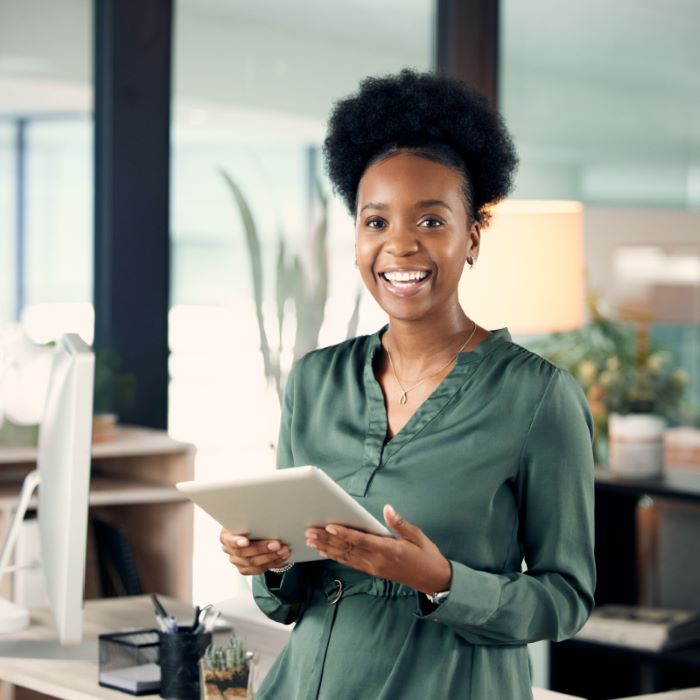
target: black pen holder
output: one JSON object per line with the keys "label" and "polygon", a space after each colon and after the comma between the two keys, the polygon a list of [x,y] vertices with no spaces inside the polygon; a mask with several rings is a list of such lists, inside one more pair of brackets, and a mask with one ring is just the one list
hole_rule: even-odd
{"label": "black pen holder", "polygon": [[212,641],[212,634],[208,632],[193,633],[194,627],[180,627],[176,633],[159,632],[159,663],[161,670],[161,677],[160,696],[172,700],[199,700],[200,696],[199,669],[198,665],[199,661]]}

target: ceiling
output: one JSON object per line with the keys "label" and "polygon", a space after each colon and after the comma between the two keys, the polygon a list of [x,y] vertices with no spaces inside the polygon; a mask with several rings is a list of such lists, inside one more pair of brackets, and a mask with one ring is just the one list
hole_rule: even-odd
{"label": "ceiling", "polygon": [[[553,197],[581,191],[594,199],[608,191],[635,190],[641,200],[656,196],[675,205],[700,206],[700,28],[700,0],[501,0],[501,107],[521,153],[521,183],[530,183],[530,190],[545,189]],[[200,125],[207,114],[225,129],[244,113],[255,122],[261,114],[272,120],[297,119],[300,134],[319,132],[334,100],[354,89],[362,76],[395,71],[406,65],[428,70],[432,64],[434,0],[255,0],[176,0],[175,97],[179,116],[196,114]],[[0,0],[0,112],[88,110],[91,102],[91,0]]]}

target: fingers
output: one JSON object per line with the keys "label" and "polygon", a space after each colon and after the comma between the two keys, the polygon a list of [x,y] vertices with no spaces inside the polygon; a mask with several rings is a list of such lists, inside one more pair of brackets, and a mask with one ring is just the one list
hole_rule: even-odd
{"label": "fingers", "polygon": [[309,528],[306,535],[312,538],[316,537],[323,541],[336,546],[342,543],[352,543],[353,547],[361,549],[375,549],[382,544],[380,536],[370,534],[355,529],[342,526],[335,524],[330,524],[323,529],[315,528]]}
{"label": "fingers", "polygon": [[219,535],[223,551],[229,556],[229,561],[237,567],[240,573],[247,575],[261,573],[271,568],[283,567],[288,562],[291,552],[289,546],[277,540],[264,539],[258,540],[250,540],[245,534],[233,533],[224,528]]}
{"label": "fingers", "polygon": [[288,563],[288,552],[286,555],[278,553],[269,553],[247,558],[234,556],[230,556],[229,560],[239,571],[242,575],[247,575],[263,573],[271,568],[279,568]]}
{"label": "fingers", "polygon": [[268,539],[251,540],[244,535],[232,533],[226,529],[222,529],[220,536],[220,541],[222,545],[222,549],[228,554],[234,554],[244,556],[253,556],[258,554],[279,551],[286,545],[278,540]]}
{"label": "fingers", "polygon": [[335,559],[341,556],[343,561],[353,557],[364,557],[368,554],[375,554],[387,552],[393,547],[390,538],[374,535],[338,525],[328,525],[325,529],[317,528],[308,528],[306,532],[306,544],[317,549],[328,556]]}
{"label": "fingers", "polygon": [[406,520],[399,514],[398,514],[390,504],[386,504],[383,509],[383,513],[385,521],[390,528],[396,532],[403,538],[408,540],[413,543],[418,544],[422,541],[424,534],[421,529]]}

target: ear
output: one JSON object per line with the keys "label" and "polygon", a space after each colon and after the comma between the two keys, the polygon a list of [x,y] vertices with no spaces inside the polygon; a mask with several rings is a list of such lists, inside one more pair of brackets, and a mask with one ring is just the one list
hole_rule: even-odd
{"label": "ear", "polygon": [[475,220],[471,225],[468,232],[469,242],[465,258],[470,257],[478,256],[480,246],[481,228],[480,224]]}

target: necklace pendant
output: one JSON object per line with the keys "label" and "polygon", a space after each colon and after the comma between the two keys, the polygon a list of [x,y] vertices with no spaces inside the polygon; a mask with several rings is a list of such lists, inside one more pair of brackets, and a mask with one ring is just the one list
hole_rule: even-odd
{"label": "necklace pendant", "polygon": [[399,402],[401,405],[405,405],[407,402],[407,393],[405,390],[401,395]]}

